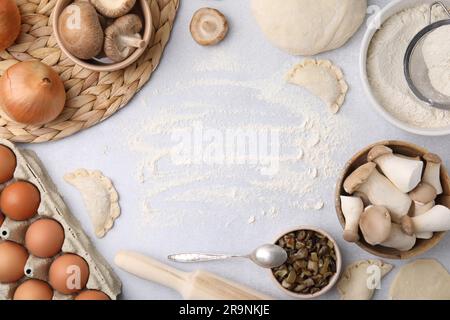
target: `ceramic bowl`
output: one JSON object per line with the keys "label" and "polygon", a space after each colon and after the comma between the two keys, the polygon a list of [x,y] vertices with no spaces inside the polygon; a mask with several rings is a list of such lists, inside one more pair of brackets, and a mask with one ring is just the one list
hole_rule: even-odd
{"label": "ceramic bowl", "polygon": [[[396,0],[391,2],[387,5],[375,16],[372,19],[377,22],[376,24],[372,24],[368,27],[362,42],[362,45],[360,53],[360,74],[365,92],[376,111],[384,117],[388,122],[401,129],[411,133],[426,136],[441,136],[450,134],[450,126],[439,128],[421,128],[410,125],[398,119],[384,108],[377,100],[368,79],[367,68],[367,56],[369,47],[373,37],[378,30],[378,23],[383,23],[392,16],[406,9],[411,8],[428,3],[430,4],[436,2],[435,0]],[[450,7],[450,0],[442,1]]]}
{"label": "ceramic bowl", "polygon": [[323,235],[329,239],[333,244],[335,249],[337,261],[336,262],[336,273],[332,277],[328,285],[318,292],[313,294],[299,294],[291,291],[281,286],[281,285],[275,277],[272,271],[273,270],[269,270],[270,276],[278,288],[286,294],[294,298],[299,299],[311,299],[316,298],[323,295],[331,290],[336,284],[340,276],[342,268],[342,257],[341,252],[337,243],[330,234],[323,230],[317,227],[309,226],[300,226],[288,230],[282,233],[277,237],[273,243],[276,244],[278,240],[287,234],[298,231],[303,230],[307,230],[314,231]]}
{"label": "ceramic bowl", "polygon": [[[336,188],[335,199],[336,210],[338,218],[343,228],[345,227],[345,218],[341,209],[341,204],[340,195],[348,196],[343,187],[344,182],[349,175],[356,169],[367,162],[367,155],[372,148],[377,145],[384,145],[390,148],[396,153],[412,157],[421,157],[430,151],[408,142],[398,141],[383,141],[369,146],[360,151],[349,160],[341,174]],[[364,238],[360,234],[360,241],[355,243],[364,250],[372,254],[383,258],[392,259],[409,259],[423,254],[438,244],[444,238],[445,233],[442,232],[434,234],[433,238],[427,240],[417,239],[416,245],[410,250],[405,253],[395,249],[378,246],[373,246],[364,241]],[[443,165],[441,168],[441,181],[444,191],[444,195],[450,195],[450,179],[446,169]]]}
{"label": "ceramic bowl", "polygon": [[92,59],[90,60],[81,60],[70,53],[64,46],[61,40],[61,36],[58,27],[59,18],[62,12],[67,6],[73,2],[73,0],[57,0],[53,13],[53,31],[58,45],[65,55],[76,64],[84,68],[97,72],[110,72],[120,70],[126,68],[140,58],[147,48],[151,41],[154,32],[150,8],[146,0],[137,0],[135,7],[131,12],[140,15],[143,19],[143,23],[144,27],[141,34],[146,44],[144,48],[140,48],[134,51],[128,58],[121,62],[109,64],[98,62]]}

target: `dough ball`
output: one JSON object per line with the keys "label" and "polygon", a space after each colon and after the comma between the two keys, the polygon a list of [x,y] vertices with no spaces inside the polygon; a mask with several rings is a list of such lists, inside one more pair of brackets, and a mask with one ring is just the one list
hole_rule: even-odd
{"label": "dough ball", "polygon": [[260,27],[270,41],[276,46],[293,55],[313,55],[341,47],[351,38],[361,25],[364,20],[367,8],[367,0],[256,0],[252,0],[251,5],[253,13]]}

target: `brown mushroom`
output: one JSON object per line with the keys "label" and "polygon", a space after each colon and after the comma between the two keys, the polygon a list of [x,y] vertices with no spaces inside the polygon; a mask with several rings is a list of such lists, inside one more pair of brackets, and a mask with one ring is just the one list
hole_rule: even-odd
{"label": "brown mushroom", "polygon": [[105,31],[105,41],[104,50],[107,57],[116,63],[124,60],[130,56],[137,48],[144,48],[146,44],[139,32],[142,30],[143,26],[141,19],[135,14],[129,14],[115,20],[113,24],[108,27]]}
{"label": "brown mushroom", "polygon": [[376,245],[380,244],[384,242],[389,238],[391,231],[391,217],[388,210],[386,208],[379,206],[370,206],[362,213],[360,218],[359,225],[362,233],[366,242],[372,245]]}
{"label": "brown mushroom", "polygon": [[219,11],[215,9],[211,8],[202,8],[196,11],[191,21],[190,27],[190,31],[193,38],[198,44],[205,46],[215,45],[223,40],[227,34],[229,29],[227,20],[225,16]]}
{"label": "brown mushroom", "polygon": [[88,60],[98,55],[102,51],[104,37],[103,30],[99,18],[95,9],[92,5],[87,2],[83,2],[79,1],[68,6],[63,10],[59,18],[58,27],[61,40],[65,48],[72,54],[79,59]]}
{"label": "brown mushroom", "polygon": [[442,160],[438,155],[430,153],[423,155],[423,157],[426,162],[426,167],[423,176],[423,181],[428,183],[432,185],[436,190],[438,195],[443,194],[443,189],[440,178],[440,172],[441,168]]}
{"label": "brown mushroom", "polygon": [[137,0],[91,0],[92,5],[96,8],[99,13],[106,17],[111,18],[117,18],[123,16],[131,11],[135,4]]}
{"label": "brown mushroom", "polygon": [[423,182],[422,182],[413,190],[409,193],[410,198],[416,203],[423,205],[435,200],[437,196],[437,193],[435,188],[431,185],[427,183]]}

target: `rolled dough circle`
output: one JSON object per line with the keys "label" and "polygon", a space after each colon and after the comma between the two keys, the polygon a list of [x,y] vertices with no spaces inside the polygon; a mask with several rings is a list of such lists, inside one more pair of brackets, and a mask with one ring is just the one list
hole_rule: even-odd
{"label": "rolled dough circle", "polygon": [[252,0],[251,5],[255,18],[266,37],[276,46],[293,55],[313,55],[341,47],[351,38],[361,25],[365,17],[367,6],[367,0],[256,0]]}

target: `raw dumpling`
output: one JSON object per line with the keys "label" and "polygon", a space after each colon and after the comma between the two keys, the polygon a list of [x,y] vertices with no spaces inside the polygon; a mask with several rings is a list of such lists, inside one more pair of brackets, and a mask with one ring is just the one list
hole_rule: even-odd
{"label": "raw dumpling", "polygon": [[119,196],[110,179],[106,177],[99,171],[90,171],[83,169],[79,169],[74,172],[66,174],[64,178],[66,182],[72,185],[79,190],[82,195],[84,202],[93,224],[96,236],[100,238],[104,237],[107,232],[113,227],[115,220],[120,216]]}
{"label": "raw dumpling", "polygon": [[349,40],[362,24],[366,16],[367,0],[252,0],[251,5],[253,14],[260,27],[268,39],[276,46],[291,54],[309,56],[341,47]]}
{"label": "raw dumpling", "polygon": [[[392,270],[393,266],[385,263],[379,260],[361,260],[363,261],[358,261],[348,266],[339,281],[337,286],[342,300],[368,300],[372,299],[375,289],[370,288],[369,277],[377,275],[373,273],[377,267],[379,271],[380,281],[388,273]],[[373,270],[370,269],[372,266]]]}
{"label": "raw dumpling", "polygon": [[436,260],[418,260],[402,267],[396,276],[391,286],[389,295],[390,299],[399,300],[450,300],[450,276],[447,270]]}
{"label": "raw dumpling", "polygon": [[348,91],[348,86],[344,78],[343,73],[340,68],[332,64],[332,62],[327,60],[314,60],[308,59],[293,67],[287,75],[287,81],[289,82],[303,87],[318,97],[326,103],[332,113],[337,113],[345,101],[345,97]]}

